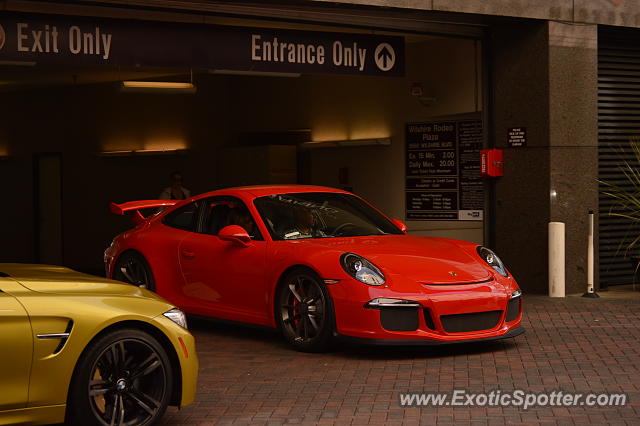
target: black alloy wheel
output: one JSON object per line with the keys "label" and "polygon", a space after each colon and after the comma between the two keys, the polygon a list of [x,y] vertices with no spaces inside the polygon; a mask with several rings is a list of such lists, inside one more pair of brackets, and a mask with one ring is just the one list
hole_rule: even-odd
{"label": "black alloy wheel", "polygon": [[297,349],[306,352],[316,352],[326,350],[332,337],[334,317],[332,303],[324,284],[318,276],[311,271],[301,269],[293,271],[285,276],[278,289],[276,300],[276,317],[279,328],[286,340]]}
{"label": "black alloy wheel", "polygon": [[170,400],[173,387],[173,371],[166,351],[154,337],[145,332],[135,329],[122,329],[103,336],[91,345],[79,361],[73,376],[69,394],[67,422],[77,425],[99,425],[103,426],[128,425],[151,425],[158,421],[163,415]]}
{"label": "black alloy wheel", "polygon": [[155,283],[154,278],[148,263],[142,255],[136,252],[129,251],[124,253],[118,260],[114,269],[113,276],[115,280],[123,281],[148,290],[155,291]]}

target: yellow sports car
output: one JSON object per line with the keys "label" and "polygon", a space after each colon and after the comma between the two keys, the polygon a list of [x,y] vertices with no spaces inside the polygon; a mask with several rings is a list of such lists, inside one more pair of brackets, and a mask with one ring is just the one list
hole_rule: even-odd
{"label": "yellow sports car", "polygon": [[13,264],[0,264],[0,424],[17,423],[42,424],[65,422],[80,425],[147,425],[159,420],[168,405],[184,406],[194,401],[198,368],[198,361],[193,337],[188,331],[184,314],[166,301],[142,288],[81,273],[57,266]]}

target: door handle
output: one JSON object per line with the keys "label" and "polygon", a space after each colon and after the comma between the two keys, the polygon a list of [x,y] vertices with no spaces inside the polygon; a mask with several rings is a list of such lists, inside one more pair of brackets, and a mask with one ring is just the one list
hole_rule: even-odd
{"label": "door handle", "polygon": [[195,256],[195,252],[192,250],[187,249],[183,249],[181,252],[184,257],[190,258],[194,258]]}

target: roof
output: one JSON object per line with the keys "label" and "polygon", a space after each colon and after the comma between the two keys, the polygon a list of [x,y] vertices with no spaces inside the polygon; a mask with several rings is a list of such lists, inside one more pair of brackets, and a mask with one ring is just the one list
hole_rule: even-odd
{"label": "roof", "polygon": [[294,185],[290,184],[288,185],[263,185],[247,186],[228,188],[212,191],[206,194],[207,195],[222,192],[237,192],[237,191],[249,193],[255,197],[260,197],[269,195],[289,193],[320,192],[343,193],[349,193],[340,189],[322,186],[306,185]]}

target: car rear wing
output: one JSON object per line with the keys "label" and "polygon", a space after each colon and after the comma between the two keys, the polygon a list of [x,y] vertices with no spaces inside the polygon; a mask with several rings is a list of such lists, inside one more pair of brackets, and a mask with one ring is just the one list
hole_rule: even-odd
{"label": "car rear wing", "polygon": [[131,216],[132,222],[137,225],[143,222],[146,218],[141,214],[140,210],[145,209],[166,207],[174,205],[181,200],[141,200],[139,201],[133,201],[120,204],[111,203],[109,207],[111,212],[118,215],[124,215],[129,212],[133,212]]}

